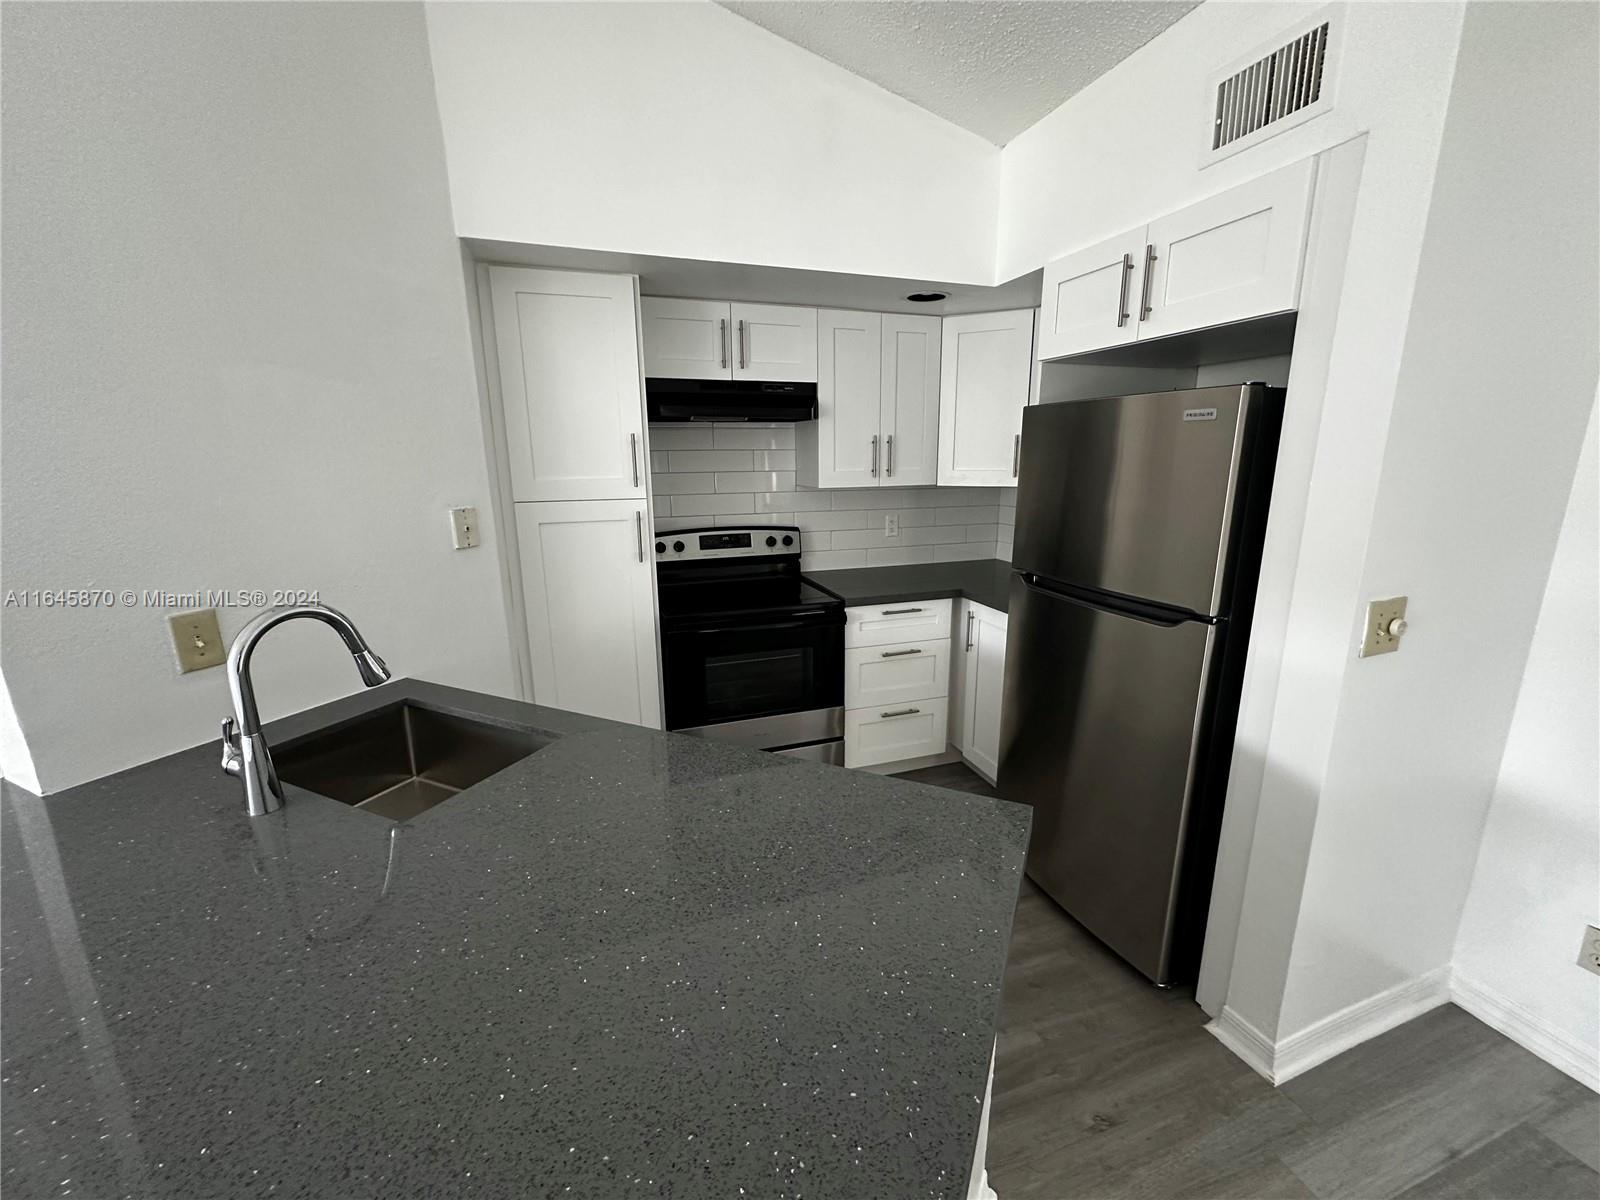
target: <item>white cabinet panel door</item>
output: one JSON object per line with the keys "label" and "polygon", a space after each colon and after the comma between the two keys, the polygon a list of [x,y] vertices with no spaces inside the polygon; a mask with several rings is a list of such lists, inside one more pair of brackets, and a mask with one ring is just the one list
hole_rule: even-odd
{"label": "white cabinet panel door", "polygon": [[870,487],[879,484],[881,445],[879,426],[881,383],[881,315],[873,313],[826,309],[818,313],[818,420],[798,424],[796,430],[798,482],[815,487]]}
{"label": "white cabinet panel door", "polygon": [[1007,631],[1007,615],[968,601],[973,618],[964,646],[965,658],[961,702],[965,708],[962,752],[969,763],[992,783],[997,778]]}
{"label": "white cabinet panel door", "polygon": [[489,272],[502,405],[504,413],[513,498],[522,501],[644,497],[647,465],[633,276],[494,267]]}
{"label": "white cabinet panel door", "polygon": [[892,705],[909,701],[943,697],[948,693],[950,664],[950,640],[942,639],[912,644],[854,648],[845,652],[845,704],[847,708]]}
{"label": "white cabinet panel door", "polygon": [[948,699],[940,698],[881,708],[876,706],[847,711],[845,725],[846,767],[859,767],[906,760],[943,753],[947,747]]}
{"label": "white cabinet panel door", "polygon": [[879,481],[885,486],[933,485],[937,480],[938,453],[941,319],[933,316],[886,314],[882,317],[882,376],[881,431],[883,438],[883,470]]}
{"label": "white cabinet panel door", "polygon": [[649,297],[641,300],[645,372],[650,378],[732,379],[732,331],[730,306],[727,302]]}
{"label": "white cabinet panel door", "polygon": [[847,650],[857,647],[921,642],[949,637],[953,601],[947,598],[846,608],[845,646]]}
{"label": "white cabinet panel door", "polygon": [[973,601],[961,600],[955,603],[949,692],[950,702],[949,739],[952,748],[965,757],[969,740],[967,728],[967,680],[969,673],[970,652],[974,645],[975,605]]}
{"label": "white cabinet panel door", "polygon": [[514,504],[536,703],[656,728],[661,724],[652,555],[648,552],[649,518],[643,501],[576,501]]}
{"label": "white cabinet panel door", "polygon": [[1141,340],[1233,322],[1297,308],[1315,165],[1308,159],[1236,187],[1150,224],[1146,240],[1155,260],[1149,264],[1147,312],[1138,326]]}
{"label": "white cabinet panel door", "polygon": [[733,341],[733,378],[754,380],[814,382],[818,381],[818,312],[815,308],[734,302],[731,306]]}
{"label": "white cabinet panel door", "polygon": [[938,484],[942,485],[1011,486],[1015,483],[1022,414],[1029,398],[1033,356],[1034,309],[945,317],[942,332]]}
{"label": "white cabinet panel door", "polygon": [[1145,231],[1142,227],[1046,264],[1043,277],[1038,358],[1049,359],[1132,342],[1137,339],[1139,327],[1137,307],[1145,249]]}

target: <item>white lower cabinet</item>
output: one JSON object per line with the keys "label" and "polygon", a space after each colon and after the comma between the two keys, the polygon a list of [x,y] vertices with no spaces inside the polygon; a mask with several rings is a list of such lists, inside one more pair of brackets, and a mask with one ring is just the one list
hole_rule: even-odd
{"label": "white lower cabinet", "polygon": [[845,634],[845,766],[868,767],[945,753],[949,726],[948,704],[953,600],[943,598],[847,608]]}
{"label": "white lower cabinet", "polygon": [[950,742],[971,766],[992,783],[997,778],[1008,615],[966,599],[961,604],[952,677],[951,692],[955,704],[950,729]]}
{"label": "white lower cabinet", "polygon": [[533,699],[535,703],[655,728],[662,725],[653,577],[653,556],[647,552],[650,518],[643,501],[520,502],[514,505],[533,679]]}
{"label": "white lower cabinet", "polygon": [[845,726],[846,767],[862,767],[917,758],[942,753],[947,746],[948,698],[941,696],[880,708],[876,706],[861,709],[847,710]]}

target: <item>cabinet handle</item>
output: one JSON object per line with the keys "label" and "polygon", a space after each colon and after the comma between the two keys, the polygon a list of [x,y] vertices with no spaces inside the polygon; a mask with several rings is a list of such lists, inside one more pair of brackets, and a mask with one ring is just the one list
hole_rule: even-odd
{"label": "cabinet handle", "polygon": [[880,719],[886,719],[918,714],[922,711],[918,708],[913,707],[901,710],[885,711],[880,713]]}
{"label": "cabinet handle", "polygon": [[1013,465],[1012,472],[1013,478],[1017,478],[1019,474],[1020,464],[1020,432],[1014,436],[1014,442]]}
{"label": "cabinet handle", "polygon": [[1117,310],[1117,328],[1123,327],[1129,319],[1131,314],[1127,310],[1131,275],[1134,268],[1134,264],[1131,254],[1125,253],[1123,257],[1121,281]]}
{"label": "cabinet handle", "polygon": [[643,531],[643,513],[640,509],[636,514],[637,555],[640,563],[645,562],[645,547]]}
{"label": "cabinet handle", "polygon": [[910,607],[885,610],[881,610],[880,615],[897,615],[919,613],[924,610],[919,607]]}
{"label": "cabinet handle", "polygon": [[743,369],[747,366],[746,357],[746,322],[741,319],[738,323],[739,368]]}
{"label": "cabinet handle", "polygon": [[728,366],[727,318],[719,319],[720,367],[725,370]]}
{"label": "cabinet handle", "polygon": [[882,652],[880,656],[886,658],[910,655],[916,655],[922,653],[921,648],[911,648],[893,651]]}
{"label": "cabinet handle", "polygon": [[1153,311],[1150,301],[1153,265],[1157,258],[1153,245],[1147,243],[1142,286],[1139,318],[1141,322],[1147,319]]}
{"label": "cabinet handle", "polygon": [[871,439],[871,464],[870,473],[875,479],[878,475],[878,448],[879,438],[875,434]]}
{"label": "cabinet handle", "polygon": [[885,477],[892,477],[894,472],[894,454],[893,452],[894,440],[893,434],[886,436],[886,460]]}
{"label": "cabinet handle", "polygon": [[633,487],[638,488],[640,484],[640,478],[638,454],[638,435],[630,432],[630,458],[631,462]]}
{"label": "cabinet handle", "polygon": [[969,611],[967,614],[964,651],[969,652],[973,649],[973,631],[975,616],[975,612]]}

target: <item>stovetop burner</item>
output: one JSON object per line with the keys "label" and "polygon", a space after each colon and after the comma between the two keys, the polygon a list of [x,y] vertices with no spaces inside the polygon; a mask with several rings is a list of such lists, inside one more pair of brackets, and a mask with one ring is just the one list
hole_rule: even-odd
{"label": "stovetop burner", "polygon": [[664,625],[711,619],[746,620],[827,612],[844,607],[841,599],[809,582],[799,572],[802,532],[795,526],[754,526],[750,527],[678,530],[657,534],[656,547],[659,606]]}

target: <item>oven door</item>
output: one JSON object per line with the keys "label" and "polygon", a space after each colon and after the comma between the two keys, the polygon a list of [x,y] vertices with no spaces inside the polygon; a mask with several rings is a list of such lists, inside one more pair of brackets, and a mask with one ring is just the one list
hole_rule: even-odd
{"label": "oven door", "polygon": [[832,608],[796,614],[673,626],[664,629],[662,639],[667,729],[679,730],[843,707],[843,610]]}

